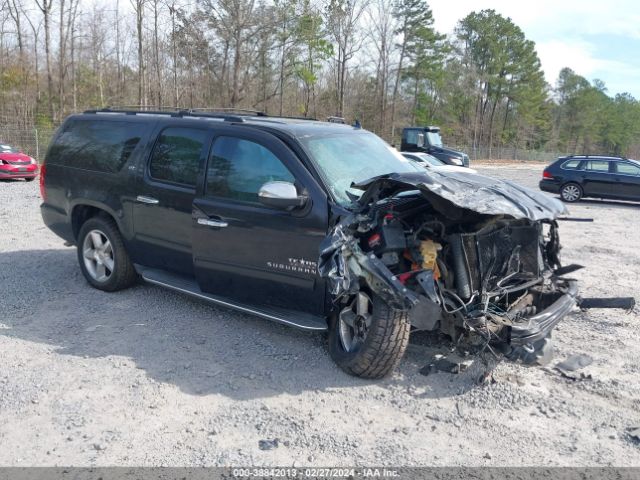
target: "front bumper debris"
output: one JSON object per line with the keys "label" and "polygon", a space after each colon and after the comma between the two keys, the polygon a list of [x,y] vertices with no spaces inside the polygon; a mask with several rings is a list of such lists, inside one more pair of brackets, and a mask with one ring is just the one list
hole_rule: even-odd
{"label": "front bumper debris", "polygon": [[359,291],[364,290],[375,294],[395,309],[408,311],[411,324],[416,330],[439,330],[457,343],[467,340],[470,345],[492,347],[496,345],[511,358],[529,362],[548,357],[550,332],[579,302],[577,282],[563,278],[559,256],[560,246],[556,218],[567,211],[562,203],[545,195],[511,183],[467,173],[424,173],[380,177],[354,186],[365,191],[352,206],[351,212],[337,223],[321,245],[319,271],[326,280],[334,303],[339,307]]}
{"label": "front bumper debris", "polygon": [[522,324],[514,324],[511,328],[510,343],[512,347],[523,347],[528,349],[532,348],[535,343],[548,337],[555,326],[578,305],[578,289],[576,281],[570,281],[566,292],[551,305],[539,313],[529,318],[527,322]]}

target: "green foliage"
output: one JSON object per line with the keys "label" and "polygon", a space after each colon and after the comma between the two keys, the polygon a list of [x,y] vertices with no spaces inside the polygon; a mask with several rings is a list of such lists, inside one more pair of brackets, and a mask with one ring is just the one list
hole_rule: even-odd
{"label": "green foliage", "polygon": [[423,0],[397,0],[394,6],[393,14],[400,26],[395,32],[403,37],[404,47],[407,60],[400,73],[403,80],[413,94],[413,118],[420,123],[430,123],[436,114],[436,105],[438,94],[442,89],[445,77],[444,62],[449,49],[445,41],[445,36],[438,33],[433,26],[434,22],[433,14],[427,2]]}
{"label": "green foliage", "polygon": [[307,116],[309,112],[309,105],[312,92],[318,79],[318,74],[323,62],[330,58],[333,53],[333,46],[326,38],[321,14],[313,9],[309,1],[305,0],[303,4],[303,9],[299,17],[295,30],[296,38],[300,45],[302,53],[299,60],[296,61],[294,68],[295,75],[303,83],[305,91],[305,102],[302,109],[303,116]]}
{"label": "green foliage", "polygon": [[568,151],[584,153],[602,153],[625,154],[640,134],[640,103],[627,93],[617,95],[613,98],[607,96],[604,83],[596,79],[591,83],[567,67],[560,72],[555,92],[557,103],[555,107],[555,126],[558,132],[559,144]]}
{"label": "green foliage", "polygon": [[464,69],[463,74],[471,77],[472,91],[466,94],[474,97],[472,113],[467,113],[466,118],[473,123],[473,144],[487,143],[491,145],[497,140],[519,146],[529,146],[539,142],[540,136],[548,132],[549,111],[547,104],[547,88],[534,42],[527,39],[521,29],[509,19],[491,10],[483,10],[479,12],[473,12],[459,22],[456,28],[457,54]]}

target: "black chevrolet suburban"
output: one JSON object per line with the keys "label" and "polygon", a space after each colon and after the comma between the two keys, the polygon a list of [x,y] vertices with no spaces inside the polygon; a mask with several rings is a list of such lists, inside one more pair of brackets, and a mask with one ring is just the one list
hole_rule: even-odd
{"label": "black chevrolet suburban", "polygon": [[375,135],[360,128],[326,122],[271,117],[256,113],[201,111],[150,112],[103,109],[70,116],[55,135],[41,171],[42,216],[48,228],[76,247],[80,268],[91,286],[106,291],[121,290],[141,280],[267,319],[308,330],[328,331],[329,354],[347,373],[374,379],[390,373],[404,354],[412,330],[440,331],[455,340],[483,348],[496,345],[509,357],[529,362],[547,354],[550,331],[576,304],[576,283],[562,276],[556,217],[565,211],[562,203],[545,195],[505,181],[464,172],[428,172],[416,166]]}

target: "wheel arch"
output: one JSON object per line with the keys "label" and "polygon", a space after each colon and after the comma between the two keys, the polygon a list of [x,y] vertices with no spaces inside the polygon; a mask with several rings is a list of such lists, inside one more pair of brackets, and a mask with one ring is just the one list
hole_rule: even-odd
{"label": "wheel arch", "polygon": [[120,232],[122,233],[122,226],[117,214],[107,206],[91,201],[78,201],[71,208],[70,221],[74,238],[77,242],[79,231],[84,223],[91,218],[98,216],[104,216],[114,221]]}

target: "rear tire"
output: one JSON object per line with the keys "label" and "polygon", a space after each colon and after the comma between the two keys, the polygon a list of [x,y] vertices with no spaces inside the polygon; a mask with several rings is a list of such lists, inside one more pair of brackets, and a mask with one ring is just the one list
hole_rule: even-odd
{"label": "rear tire", "polygon": [[83,274],[88,282],[95,288],[105,291],[111,292],[131,287],[137,280],[137,274],[130,260],[121,235],[115,222],[107,216],[97,216],[89,219],[81,226],[78,236],[77,247],[78,260]]}
{"label": "rear tire", "polygon": [[36,177],[28,177],[30,178],[25,178],[26,183],[27,182],[31,182],[34,181]]}
{"label": "rear tire", "polygon": [[[377,296],[367,297],[370,303],[370,319],[366,334],[354,348],[349,351],[345,348],[344,329],[346,324],[341,319],[342,312],[348,312],[349,306],[342,310],[341,314],[335,315],[331,320],[329,336],[329,354],[338,366],[348,374],[368,379],[377,379],[385,377],[393,371],[402,358],[409,342],[410,326],[407,312],[392,309]],[[344,330],[341,334],[341,325]]]}
{"label": "rear tire", "polygon": [[570,203],[578,202],[583,195],[583,191],[579,184],[573,183],[568,183],[563,185],[560,192],[560,195],[563,201]]}

